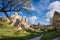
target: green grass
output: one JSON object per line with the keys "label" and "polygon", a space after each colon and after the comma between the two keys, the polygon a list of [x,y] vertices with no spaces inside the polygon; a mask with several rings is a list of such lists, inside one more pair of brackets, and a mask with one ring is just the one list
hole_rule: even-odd
{"label": "green grass", "polygon": [[43,37],[42,36],[41,40],[52,40],[53,38],[60,37],[60,31],[56,31],[58,32],[49,32],[45,33]]}
{"label": "green grass", "polygon": [[33,31],[35,32],[30,31],[26,31],[20,30],[22,31],[16,31],[12,29],[14,28],[10,27],[3,27],[1,28],[0,29],[0,40],[28,40],[28,39],[36,37],[41,35],[41,32],[37,32]]}
{"label": "green grass", "polygon": [[17,27],[9,26],[7,21],[6,20],[2,21],[0,19],[0,40],[28,40],[28,39],[36,37],[41,35],[43,33],[36,31],[30,31],[32,30],[24,31],[25,30],[17,31],[14,29]]}

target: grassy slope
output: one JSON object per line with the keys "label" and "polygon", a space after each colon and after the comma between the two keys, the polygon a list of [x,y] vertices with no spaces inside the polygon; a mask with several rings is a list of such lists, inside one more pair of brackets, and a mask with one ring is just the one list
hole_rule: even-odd
{"label": "grassy slope", "polygon": [[[19,40],[27,40],[27,39],[36,37],[41,35],[41,33],[39,32],[32,32],[28,31],[30,32],[24,31],[18,31],[18,32],[11,29],[11,28],[6,27],[4,28],[0,28],[0,39],[2,40],[3,39],[8,40],[9,39],[13,40],[13,39],[17,40],[18,39]],[[17,38],[17,39],[16,39],[16,38]]]}
{"label": "grassy slope", "polygon": [[6,20],[5,21],[1,21],[0,19],[0,40],[28,40],[29,38],[33,38],[41,35],[41,32],[33,31],[35,32],[29,31],[25,31],[21,30],[23,31],[18,31],[14,30],[16,27],[9,26]]}

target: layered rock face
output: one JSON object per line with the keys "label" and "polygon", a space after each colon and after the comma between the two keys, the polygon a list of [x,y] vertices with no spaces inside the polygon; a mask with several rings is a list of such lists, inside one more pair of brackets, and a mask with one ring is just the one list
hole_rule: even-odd
{"label": "layered rock face", "polygon": [[56,29],[60,29],[60,13],[55,11],[53,18],[53,24]]}
{"label": "layered rock face", "polygon": [[[30,25],[28,25],[27,21],[29,20],[26,18],[24,18],[20,16],[16,13],[15,15],[14,13],[14,15],[10,17],[10,21],[9,24],[15,26],[17,26],[21,28],[25,29],[30,27]],[[8,21],[9,21],[9,20],[8,19]]]}

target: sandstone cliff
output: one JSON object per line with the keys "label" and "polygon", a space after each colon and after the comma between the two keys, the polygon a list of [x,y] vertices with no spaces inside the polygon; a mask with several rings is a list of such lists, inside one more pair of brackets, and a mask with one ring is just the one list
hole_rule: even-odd
{"label": "sandstone cliff", "polygon": [[29,20],[26,18],[24,18],[20,16],[16,13],[17,14],[15,14],[12,16],[9,17],[11,18],[10,21],[7,19],[8,20],[10,25],[15,26],[17,26],[21,28],[19,29],[23,28],[21,29],[26,29],[30,27],[30,24],[29,26],[27,21]]}

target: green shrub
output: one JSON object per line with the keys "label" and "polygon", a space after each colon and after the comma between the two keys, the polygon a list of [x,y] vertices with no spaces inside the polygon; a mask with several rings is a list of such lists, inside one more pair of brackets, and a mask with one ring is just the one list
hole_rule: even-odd
{"label": "green shrub", "polygon": [[52,40],[53,38],[60,37],[60,31],[56,31],[58,32],[49,32],[45,33],[43,37],[42,36],[41,40]]}

